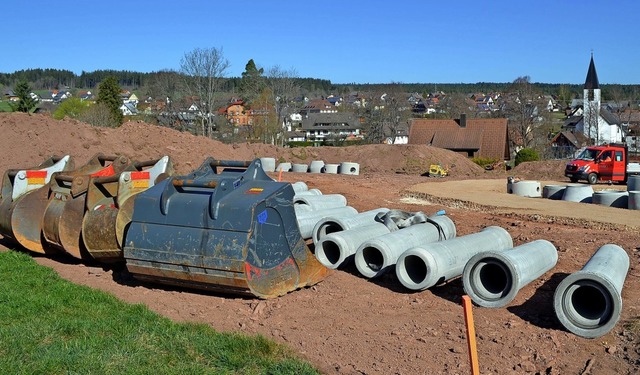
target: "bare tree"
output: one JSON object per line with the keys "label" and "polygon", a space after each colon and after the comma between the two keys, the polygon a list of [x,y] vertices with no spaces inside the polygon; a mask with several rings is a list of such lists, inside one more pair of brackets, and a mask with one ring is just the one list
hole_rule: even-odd
{"label": "bare tree", "polygon": [[98,103],[93,105],[92,105],[86,110],[81,113],[78,118],[79,120],[98,127],[114,127],[115,120],[114,119],[111,111],[108,106],[102,103]]}
{"label": "bare tree", "polygon": [[474,118],[476,112],[473,107],[473,103],[471,103],[469,97],[462,93],[454,92],[446,95],[439,103],[438,108],[440,112],[435,115],[438,117],[442,117],[448,119],[454,119],[459,118],[460,114],[463,113],[467,114],[468,118]]}
{"label": "bare tree", "polygon": [[211,136],[213,131],[216,95],[218,91],[230,65],[229,61],[224,57],[222,48],[218,49],[213,47],[206,49],[197,48],[185,54],[181,60],[181,71],[187,76],[185,82],[187,89],[191,95],[199,97],[199,109],[201,113],[201,127],[202,135]]}
{"label": "bare tree", "polygon": [[275,139],[280,145],[284,145],[285,140],[284,131],[286,130],[283,125],[295,98],[300,93],[300,86],[298,82],[298,73],[293,67],[287,70],[283,69],[276,65],[269,69],[267,73],[267,84],[271,98],[272,107],[274,111],[276,124],[275,135]]}
{"label": "bare tree", "polygon": [[541,93],[535,90],[533,86],[530,82],[530,76],[521,76],[514,80],[508,90],[505,102],[504,114],[508,117],[510,130],[511,134],[512,150],[533,147],[540,143],[540,133],[542,120],[540,113],[545,110],[545,104]]}

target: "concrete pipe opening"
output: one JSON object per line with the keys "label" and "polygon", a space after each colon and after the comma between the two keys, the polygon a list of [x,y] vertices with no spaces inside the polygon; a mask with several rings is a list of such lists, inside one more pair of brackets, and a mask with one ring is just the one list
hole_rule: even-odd
{"label": "concrete pipe opening", "polygon": [[344,231],[344,229],[341,224],[335,221],[326,221],[321,224],[317,232],[317,240],[319,240],[324,237],[332,233],[334,233]]}
{"label": "concrete pipe opening", "polygon": [[614,327],[619,317],[621,310],[621,299],[614,287],[605,280],[591,275],[587,278],[578,278],[571,275],[559,284],[554,300],[554,307],[556,311],[556,315],[565,328],[576,335],[587,338],[595,338],[604,335]]}
{"label": "concrete pipe opening", "polygon": [[356,265],[361,274],[367,277],[373,277],[381,271],[384,264],[384,256],[380,250],[375,247],[370,246],[366,246],[361,249],[360,256],[356,255]]}
{"label": "concrete pipe opening", "polygon": [[402,268],[397,268],[400,272],[404,281],[410,282],[411,284],[418,285],[424,282],[427,277],[429,271],[427,265],[424,260],[420,257],[416,255],[408,255],[401,260],[402,264]]}
{"label": "concrete pipe opening", "polygon": [[323,240],[316,250],[316,256],[319,262],[327,267],[334,269],[343,262],[343,256],[342,251],[339,245],[335,242],[331,240]]}
{"label": "concrete pipe opening", "polygon": [[503,305],[502,301],[515,292],[514,287],[516,284],[513,278],[513,273],[509,264],[497,258],[487,257],[475,263],[468,273],[470,292],[472,298],[478,305],[486,307],[497,307]]}
{"label": "concrete pipe opening", "polygon": [[575,324],[584,328],[597,327],[604,321],[605,322],[610,319],[612,311],[612,298],[601,285],[588,281],[584,281],[572,285],[566,292],[567,311],[569,317]]}

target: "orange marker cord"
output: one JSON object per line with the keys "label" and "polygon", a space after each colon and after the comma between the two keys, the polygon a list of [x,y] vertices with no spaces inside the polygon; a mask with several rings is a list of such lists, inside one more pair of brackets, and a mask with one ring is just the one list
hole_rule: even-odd
{"label": "orange marker cord", "polygon": [[466,329],[468,348],[471,367],[471,375],[480,375],[478,361],[476,341],[476,336],[473,317],[472,312],[472,303],[470,297],[465,294],[462,299]]}

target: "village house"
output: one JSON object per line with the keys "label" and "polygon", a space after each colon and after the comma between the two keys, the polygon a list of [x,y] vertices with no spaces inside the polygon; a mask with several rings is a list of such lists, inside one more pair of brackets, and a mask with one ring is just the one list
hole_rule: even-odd
{"label": "village house", "polygon": [[508,128],[508,120],[504,118],[483,118],[467,119],[466,114],[461,114],[459,119],[411,119],[408,141],[409,144],[423,144],[446,149],[463,154],[468,157],[472,157],[499,160],[510,160]]}

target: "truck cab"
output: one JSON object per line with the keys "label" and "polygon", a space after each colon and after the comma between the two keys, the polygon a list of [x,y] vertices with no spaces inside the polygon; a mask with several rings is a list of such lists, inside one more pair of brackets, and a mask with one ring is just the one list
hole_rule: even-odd
{"label": "truck cab", "polygon": [[613,145],[591,146],[586,148],[578,155],[576,159],[567,164],[565,170],[565,176],[569,178],[571,182],[576,182],[580,180],[585,180],[590,184],[594,184],[600,181],[609,181],[626,182],[627,178],[627,149],[625,145]]}

